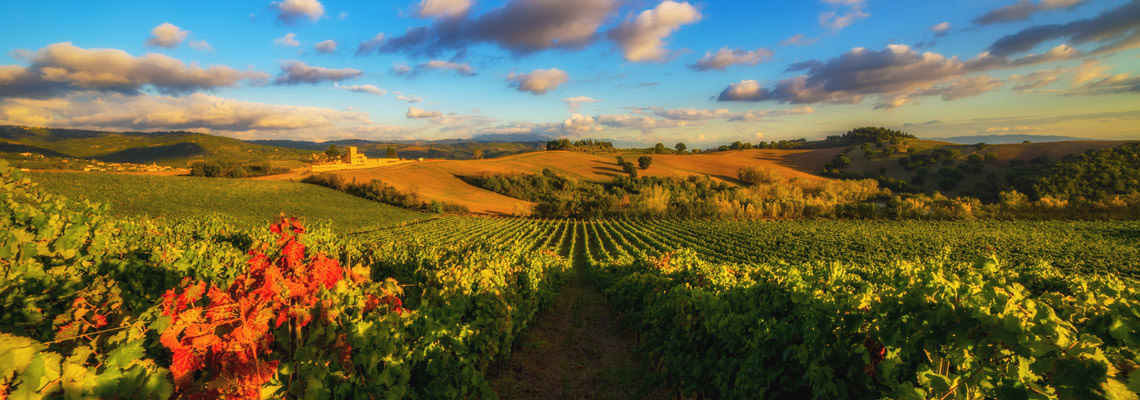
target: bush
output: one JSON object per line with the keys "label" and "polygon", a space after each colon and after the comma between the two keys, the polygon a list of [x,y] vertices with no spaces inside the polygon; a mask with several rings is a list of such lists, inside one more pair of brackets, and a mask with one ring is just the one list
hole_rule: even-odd
{"label": "bush", "polygon": [[738,172],[738,179],[743,182],[754,185],[761,184],[772,184],[783,181],[783,177],[774,170],[761,168],[755,166],[742,168]]}
{"label": "bush", "polygon": [[638,164],[638,167],[643,170],[645,170],[649,168],[652,163],[652,158],[649,156],[642,156],[637,159]]}

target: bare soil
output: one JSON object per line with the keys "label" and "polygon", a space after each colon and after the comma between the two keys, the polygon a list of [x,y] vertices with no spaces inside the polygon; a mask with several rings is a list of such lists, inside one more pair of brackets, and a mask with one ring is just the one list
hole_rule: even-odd
{"label": "bare soil", "polygon": [[670,393],[661,387],[645,357],[636,354],[636,337],[619,320],[599,290],[579,275],[565,286],[556,302],[520,340],[509,361],[501,367],[491,385],[501,399],[668,399]]}

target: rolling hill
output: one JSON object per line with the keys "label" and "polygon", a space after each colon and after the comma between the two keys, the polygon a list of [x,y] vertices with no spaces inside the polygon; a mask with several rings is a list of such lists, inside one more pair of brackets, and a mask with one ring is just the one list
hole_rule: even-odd
{"label": "rolling hill", "polygon": [[314,152],[306,150],[281,148],[250,143],[235,139],[211,135],[187,132],[114,132],[5,126],[0,126],[0,153],[31,153],[51,157],[72,158],[114,162],[145,164],[155,163],[170,166],[183,167],[193,160],[205,159],[238,162],[259,162],[268,161],[286,167],[302,165],[301,159]]}
{"label": "rolling hill", "polygon": [[516,154],[545,150],[545,141],[501,141],[479,140],[458,140],[417,141],[390,141],[344,140],[321,142],[282,140],[254,140],[249,143],[285,148],[318,151],[323,151],[333,144],[341,148],[348,146],[355,146],[368,157],[377,158],[386,157],[388,147],[394,148],[400,158],[422,158],[467,160],[481,158],[492,158]]}
{"label": "rolling hill", "polygon": [[[576,179],[599,182],[606,182],[624,174],[616,163],[616,154],[596,154],[561,151],[543,151],[482,160],[428,160],[385,167],[334,172],[349,181],[367,182],[376,179],[394,186],[401,191],[413,192],[426,199],[465,205],[474,213],[510,215],[528,211],[532,203],[505,196],[468,184],[461,178],[486,174],[533,174],[549,168],[559,174]],[[653,155],[653,165],[647,170],[638,172],[643,176],[663,176],[680,177],[703,174],[717,180],[735,183],[738,170],[743,167],[756,166],[775,170],[786,177],[813,180],[828,180],[808,171],[818,171],[843,148],[808,150],[752,150],[679,155]],[[259,178],[301,180],[308,173],[296,173]],[[640,154],[628,153],[623,156],[628,159],[636,159]]]}

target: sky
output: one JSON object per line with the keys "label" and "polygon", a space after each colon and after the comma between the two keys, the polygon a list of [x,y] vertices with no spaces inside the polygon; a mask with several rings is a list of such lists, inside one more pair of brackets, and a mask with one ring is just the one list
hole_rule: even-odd
{"label": "sky", "polygon": [[925,137],[1007,134],[1059,135],[1102,139],[1140,139],[1140,0],[800,0],[796,1],[558,0],[386,0],[365,2],[325,0],[148,2],[62,1],[0,2],[0,106],[0,124],[133,131],[188,130],[246,139],[336,140],[353,138],[378,140],[467,138],[510,134],[612,139],[627,143],[684,142],[693,147],[712,147],[737,140],[752,142],[822,137],[860,126],[885,126]]}

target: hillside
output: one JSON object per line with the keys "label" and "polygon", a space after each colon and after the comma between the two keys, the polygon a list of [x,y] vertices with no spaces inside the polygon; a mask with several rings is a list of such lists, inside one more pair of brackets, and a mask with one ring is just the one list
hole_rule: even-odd
{"label": "hillside", "polygon": [[175,219],[211,214],[223,216],[228,220],[247,226],[259,228],[282,213],[303,218],[309,223],[330,224],[334,231],[344,233],[368,230],[426,218],[431,215],[398,208],[358,198],[333,190],[313,185],[290,182],[257,181],[238,179],[155,176],[64,172],[60,173],[32,173],[31,178],[47,191],[75,199],[82,199],[107,204],[112,215],[124,217],[148,216]]}
{"label": "hillside", "polygon": [[900,182],[894,189],[901,190],[903,185],[910,189],[930,192],[939,191],[949,195],[983,196],[983,200],[992,201],[992,194],[988,189],[997,182],[1004,182],[1007,175],[1023,166],[1041,167],[1060,160],[1066,156],[1130,143],[1126,141],[1070,141],[985,145],[973,144],[967,145],[925,140],[907,140],[897,151],[885,156],[881,152],[884,148],[873,145],[868,146],[870,153],[859,147],[853,147],[846,153],[851,163],[841,171],[846,177],[870,177]]}
{"label": "hillside", "polygon": [[211,135],[186,132],[117,132],[0,126],[0,153],[7,153],[6,159],[14,153],[27,153],[38,154],[51,158],[72,158],[125,163],[165,165],[183,167],[193,160],[207,159],[234,162],[271,162],[287,167],[302,165],[300,160],[313,151],[274,147],[249,143],[235,139]]}
{"label": "hillside", "polygon": [[[429,160],[386,167],[335,172],[349,181],[367,182],[377,178],[403,191],[416,193],[426,199],[465,205],[473,212],[505,215],[516,214],[531,207],[531,203],[505,196],[470,185],[460,178],[488,174],[534,174],[548,168],[561,175],[586,181],[606,182],[624,174],[616,163],[616,154],[595,154],[561,151],[543,151],[482,160]],[[775,170],[785,177],[812,180],[827,180],[811,172],[819,170],[843,148],[813,150],[751,150],[679,155],[653,155],[653,165],[647,170],[638,172],[643,176],[679,177],[695,175],[704,175],[720,181],[735,183],[738,169],[753,166]],[[300,180],[308,173],[295,173],[261,178]],[[624,157],[634,160],[640,154],[628,153]]]}
{"label": "hillside", "polygon": [[944,141],[959,144],[975,144],[979,143],[996,144],[1014,144],[1027,142],[1049,142],[1072,141],[1082,141],[1090,139],[1065,136],[1043,135],[1013,134],[1007,134],[1003,135],[982,135],[933,138],[930,140]]}

